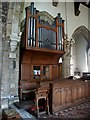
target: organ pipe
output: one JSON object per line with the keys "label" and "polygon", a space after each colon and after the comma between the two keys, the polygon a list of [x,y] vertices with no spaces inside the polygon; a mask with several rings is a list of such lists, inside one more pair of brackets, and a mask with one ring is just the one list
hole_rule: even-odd
{"label": "organ pipe", "polygon": [[[62,33],[64,32],[62,26],[63,26],[62,23],[63,25],[63,20],[60,13],[59,12],[56,18],[55,18],[54,18],[48,13],[44,11],[42,12],[38,11],[38,13],[35,7],[34,8],[34,4],[32,1],[30,8],[29,6],[30,12],[30,17],[27,19],[29,19],[28,22],[28,46],[32,47],[47,48],[57,50],[55,49],[59,50],[63,50],[63,35]],[[58,19],[58,23],[56,23],[56,19],[57,18]],[[36,44],[36,43],[38,43],[37,47]],[[37,28],[37,32],[36,30]],[[58,35],[57,33],[58,31]],[[56,47],[57,45],[57,49]],[[36,37],[37,36],[39,37]]]}

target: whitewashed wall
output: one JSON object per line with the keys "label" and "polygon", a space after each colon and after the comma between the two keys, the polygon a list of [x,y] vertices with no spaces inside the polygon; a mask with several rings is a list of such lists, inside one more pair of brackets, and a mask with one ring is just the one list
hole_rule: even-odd
{"label": "whitewashed wall", "polygon": [[79,36],[76,41],[75,48],[76,46],[76,65],[81,73],[84,72],[88,72],[87,59],[87,51],[86,53],[87,42],[84,38],[83,36]]}
{"label": "whitewashed wall", "polygon": [[88,54],[88,72],[90,72],[90,49],[89,47]]}

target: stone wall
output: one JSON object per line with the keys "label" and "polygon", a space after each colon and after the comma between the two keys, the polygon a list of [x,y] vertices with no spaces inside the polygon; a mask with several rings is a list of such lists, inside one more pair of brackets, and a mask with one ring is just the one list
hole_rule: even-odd
{"label": "stone wall", "polygon": [[1,90],[1,108],[5,108],[9,106],[8,105],[15,101],[17,101],[19,100],[18,95],[18,88],[19,72],[19,45],[20,39],[19,32],[20,24],[19,26],[20,9],[20,3],[10,2],[2,2],[2,9],[0,6],[0,9],[2,13],[2,21],[0,21],[2,24],[2,40],[0,40],[0,71]]}
{"label": "stone wall", "polygon": [[0,109],[1,107],[1,78],[2,66],[2,33],[1,20],[1,1],[0,3]]}

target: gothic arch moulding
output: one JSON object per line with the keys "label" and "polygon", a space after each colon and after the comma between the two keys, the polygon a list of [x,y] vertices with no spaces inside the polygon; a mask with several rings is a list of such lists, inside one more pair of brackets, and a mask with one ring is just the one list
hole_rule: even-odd
{"label": "gothic arch moulding", "polygon": [[85,26],[81,26],[77,28],[74,32],[72,36],[74,40],[77,39],[78,36],[81,35],[84,37],[88,44],[86,48],[87,53],[88,51],[88,50],[90,47],[90,32]]}
{"label": "gothic arch moulding", "polygon": [[79,36],[78,35],[82,34],[81,35],[88,41],[86,42],[90,42],[90,32],[85,26],[81,26],[79,27],[74,31],[72,36],[74,40],[75,39]]}
{"label": "gothic arch moulding", "polygon": [[[77,28],[74,32],[72,36],[75,41],[79,39],[77,38],[81,36],[85,38],[83,39],[85,39],[87,43],[86,48],[86,52],[85,50],[87,58],[88,71],[90,71],[89,69],[90,65],[90,61],[89,63],[90,59],[89,61],[90,57],[89,53],[90,49],[90,32],[85,26],[81,26]],[[82,39],[82,38],[80,40],[84,41]]]}

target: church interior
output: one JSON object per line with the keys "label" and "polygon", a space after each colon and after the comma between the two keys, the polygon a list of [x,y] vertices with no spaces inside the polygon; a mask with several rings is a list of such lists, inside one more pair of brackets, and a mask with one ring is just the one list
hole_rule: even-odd
{"label": "church interior", "polygon": [[67,0],[63,1],[57,0],[40,0],[20,0],[20,2],[8,2],[4,1],[0,2],[0,27],[1,25],[0,32],[1,39],[0,42],[0,92],[1,97],[0,102],[0,117],[2,120],[17,119],[26,119],[26,118],[35,120],[40,119],[74,119],[85,119],[90,118],[90,21],[90,1],[88,0],[84,2],[78,2],[75,0],[71,1],[71,2]]}

